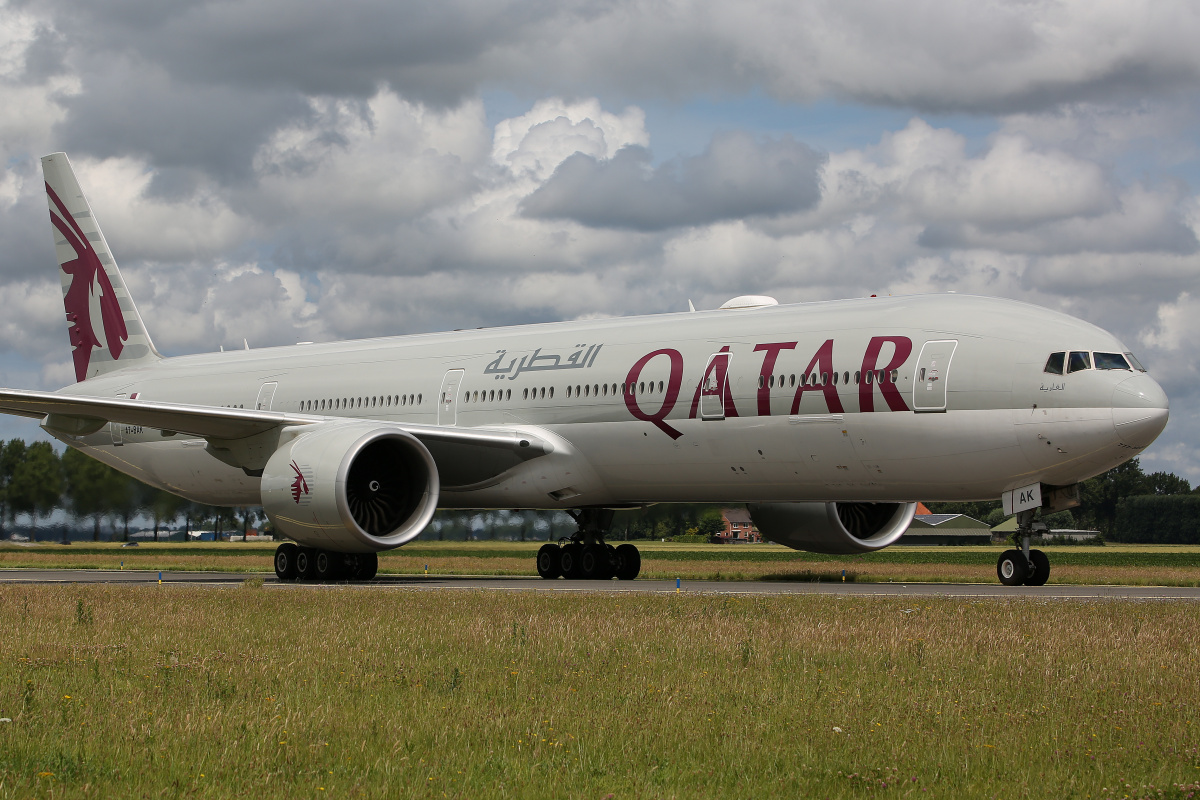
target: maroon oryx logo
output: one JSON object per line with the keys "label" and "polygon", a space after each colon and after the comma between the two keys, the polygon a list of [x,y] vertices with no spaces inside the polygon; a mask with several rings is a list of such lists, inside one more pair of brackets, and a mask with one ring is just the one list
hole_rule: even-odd
{"label": "maroon oryx logo", "polygon": [[98,291],[105,342],[114,360],[119,358],[128,337],[128,332],[112,284],[97,255],[76,221],[47,182],[46,192],[60,216],[50,213],[52,223],[64,237],[76,253],[76,258],[61,265],[64,272],[71,276],[71,283],[64,297],[64,304],[67,318],[70,323],[69,334],[77,381],[86,380],[92,350],[103,346],[97,338],[91,316],[91,298]]}
{"label": "maroon oryx logo", "polygon": [[292,483],[292,496],[295,503],[299,504],[301,496],[309,494],[309,488],[305,477],[296,462],[292,461],[290,465],[296,475],[295,479]]}

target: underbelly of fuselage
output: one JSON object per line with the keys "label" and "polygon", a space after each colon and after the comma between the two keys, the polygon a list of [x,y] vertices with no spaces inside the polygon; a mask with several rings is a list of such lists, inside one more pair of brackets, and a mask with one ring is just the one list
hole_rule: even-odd
{"label": "underbelly of fuselage", "polygon": [[[923,414],[908,413],[838,414],[671,421],[679,436],[673,439],[648,422],[614,422],[543,427],[559,443],[553,452],[469,487],[441,486],[439,506],[447,508],[562,508],[678,502],[850,502],[994,499],[1006,490],[1036,482],[1063,486],[1100,473],[1131,457],[1130,448],[1117,438],[1110,409],[1077,409],[1071,416],[1033,419],[1025,412],[1004,409]],[[86,438],[86,453],[147,483],[198,502],[213,505],[259,505],[259,479],[212,457],[203,439],[167,438],[150,429],[113,444],[107,432]]]}

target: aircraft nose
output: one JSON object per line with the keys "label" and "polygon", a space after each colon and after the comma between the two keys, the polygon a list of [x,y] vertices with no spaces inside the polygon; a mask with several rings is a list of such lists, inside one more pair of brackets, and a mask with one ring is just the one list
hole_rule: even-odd
{"label": "aircraft nose", "polygon": [[1143,448],[1152,443],[1167,425],[1169,404],[1166,394],[1158,384],[1146,374],[1137,374],[1119,383],[1114,389],[1112,400],[1112,409],[1114,424],[1119,438],[1124,444],[1137,448]]}

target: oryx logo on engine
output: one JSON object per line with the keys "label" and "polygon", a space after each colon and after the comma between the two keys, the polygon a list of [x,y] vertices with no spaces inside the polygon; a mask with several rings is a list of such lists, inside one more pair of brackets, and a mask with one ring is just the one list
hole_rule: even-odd
{"label": "oryx logo on engine", "polygon": [[301,467],[293,460],[290,465],[296,476],[291,485],[291,493],[294,501],[297,505],[301,505],[301,497],[305,498],[306,502],[310,492],[307,480]]}

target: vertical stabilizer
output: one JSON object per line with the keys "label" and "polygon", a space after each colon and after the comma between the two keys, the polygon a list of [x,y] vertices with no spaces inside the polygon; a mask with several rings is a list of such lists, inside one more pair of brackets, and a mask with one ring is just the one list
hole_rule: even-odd
{"label": "vertical stabilizer", "polygon": [[156,351],[117,267],[102,233],[65,154],[56,152],[41,159],[63,292],[69,336],[77,381],[162,357]]}

